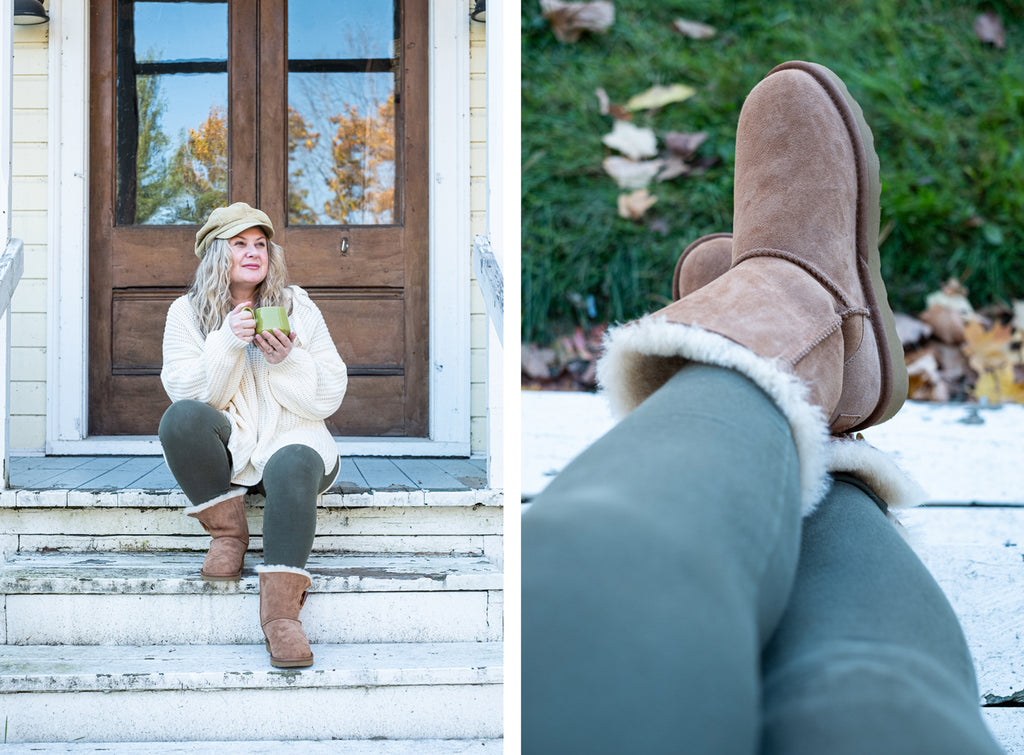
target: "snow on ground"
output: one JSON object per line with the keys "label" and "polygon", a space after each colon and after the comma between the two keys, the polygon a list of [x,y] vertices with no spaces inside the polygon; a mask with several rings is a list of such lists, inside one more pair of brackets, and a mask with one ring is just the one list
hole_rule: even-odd
{"label": "snow on ground", "polygon": [[[1010,404],[994,409],[971,404],[938,404],[909,401],[891,421],[864,431],[865,438],[875,446],[892,454],[895,461],[922,485],[933,503],[1024,503],[1024,406]],[[599,395],[575,392],[522,391],[522,496],[527,500],[538,493],[574,457],[614,425],[606,400]]]}

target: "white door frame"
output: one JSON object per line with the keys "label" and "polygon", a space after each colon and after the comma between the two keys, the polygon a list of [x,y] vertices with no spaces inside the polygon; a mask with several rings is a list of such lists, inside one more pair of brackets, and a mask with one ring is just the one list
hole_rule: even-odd
{"label": "white door frame", "polygon": [[[468,456],[470,452],[470,224],[469,15],[468,0],[430,2],[430,18],[429,297],[429,439],[344,438],[337,441],[342,455],[437,456]],[[49,39],[49,139],[47,377],[46,453],[51,454],[160,454],[157,436],[87,437],[88,387],[88,254],[89,34],[88,3],[78,0],[51,0]]]}

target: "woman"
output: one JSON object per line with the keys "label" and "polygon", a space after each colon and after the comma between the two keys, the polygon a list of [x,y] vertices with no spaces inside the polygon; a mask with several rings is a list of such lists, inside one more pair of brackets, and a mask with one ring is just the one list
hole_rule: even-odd
{"label": "woman", "polygon": [[744,102],[737,130],[733,235],[700,240],[707,251],[678,265],[675,302],[653,315],[611,331],[597,374],[623,420],[570,464],[534,502],[522,521],[523,752],[768,753],[999,753],[981,717],[972,661],[958,621],[941,590],[885,516],[885,509],[914,494],[889,460],[849,434],[894,416],[907,394],[902,352],[878,268],[879,182],[872,137],[859,108],[837,76],[821,66],[796,61],[775,67]]}
{"label": "woman", "polygon": [[[239,580],[249,539],[243,496],[250,490],[266,494],[263,525],[264,565],[257,567],[260,577],[260,619],[273,667],[307,667],[314,661],[298,615],[312,580],[305,568],[315,533],[317,496],[331,486],[339,467],[338,449],[323,420],[338,410],[347,386],[347,371],[317,307],[302,288],[288,285],[283,249],[271,241],[275,230],[266,214],[241,202],[213,210],[196,237],[195,252],[200,261],[191,291],[173,302],[168,312],[163,345],[162,382],[172,402],[160,423],[159,434],[169,468],[192,504],[184,513],[199,520],[213,538],[200,573],[205,581]],[[288,312],[290,336],[278,329],[257,333],[252,309],[282,305]]]}

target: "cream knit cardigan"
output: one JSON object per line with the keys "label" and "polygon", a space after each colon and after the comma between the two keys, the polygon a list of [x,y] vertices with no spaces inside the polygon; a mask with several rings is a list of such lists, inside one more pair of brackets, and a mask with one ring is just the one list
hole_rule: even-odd
{"label": "cream knit cardigan", "polygon": [[327,471],[334,468],[339,453],[324,421],[339,408],[347,387],[347,371],[320,312],[303,288],[291,285],[292,310],[289,316],[291,329],[299,335],[291,352],[280,364],[270,365],[255,345],[247,345],[233,334],[226,320],[220,328],[203,338],[197,316],[186,295],[176,299],[169,308],[163,343],[162,383],[171,400],[195,399],[208,404],[226,415],[232,428],[228,446],[233,461],[232,484],[251,486],[261,481],[264,467],[277,450],[291,444],[305,444],[320,453]]}

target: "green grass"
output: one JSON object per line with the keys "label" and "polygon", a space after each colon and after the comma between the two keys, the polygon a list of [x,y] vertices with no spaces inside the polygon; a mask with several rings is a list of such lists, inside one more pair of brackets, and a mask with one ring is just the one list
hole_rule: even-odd
{"label": "green grass", "polygon": [[[734,144],[737,118],[745,95],[777,63],[795,58],[820,62],[837,72],[861,105],[874,134],[882,176],[883,271],[894,308],[913,313],[923,308],[925,295],[951,276],[963,280],[976,306],[1024,298],[1024,6],[1019,2],[977,3],[837,0],[833,3],[658,0],[616,0],[616,23],[606,35],[586,35],[576,44],[558,43],[534,0],[522,0],[522,249],[523,340],[548,340],[574,326],[630,319],[667,303],[675,259],[688,242],[705,233],[731,229]],[[600,141],[613,122],[599,113],[595,89],[601,87],[619,104],[653,85],[679,82],[698,88],[696,96],[654,112],[636,114],[635,123],[652,127],[660,137],[667,131],[706,131],[709,135],[697,157],[718,159],[703,175],[679,178],[649,187],[660,199],[639,224],[617,217],[618,188],[600,166],[609,151]],[[1008,35],[1004,51],[978,41],[972,28],[975,16],[990,8],[1000,13]],[[717,27],[713,40],[689,40],[670,29],[673,18],[697,20]]]}

